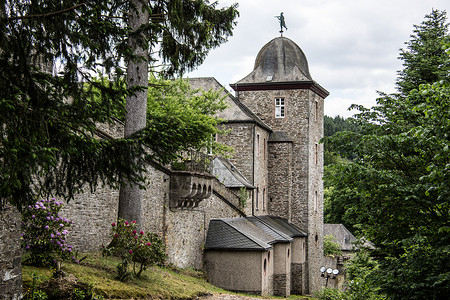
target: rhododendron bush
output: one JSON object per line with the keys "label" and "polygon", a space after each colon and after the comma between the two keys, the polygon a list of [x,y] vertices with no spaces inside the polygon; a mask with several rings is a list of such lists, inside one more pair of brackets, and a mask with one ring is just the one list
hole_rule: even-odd
{"label": "rhododendron bush", "polygon": [[155,234],[150,232],[144,233],[144,231],[138,229],[137,221],[128,222],[123,219],[119,219],[117,223],[112,223],[111,228],[112,242],[106,248],[104,245],[102,251],[104,255],[111,255],[116,256],[122,259],[122,262],[117,266],[118,274],[117,279],[124,281],[132,274],[128,271],[128,267],[131,265],[133,274],[138,278],[149,265],[163,265],[166,257],[164,245],[159,237]]}
{"label": "rhododendron bush", "polygon": [[33,205],[28,206],[22,213],[23,220],[22,227],[23,232],[22,237],[22,246],[25,251],[25,262],[34,265],[51,265],[64,259],[71,259],[76,261],[72,246],[67,243],[68,229],[73,222],[59,215],[63,203],[53,199],[43,199],[38,201]]}

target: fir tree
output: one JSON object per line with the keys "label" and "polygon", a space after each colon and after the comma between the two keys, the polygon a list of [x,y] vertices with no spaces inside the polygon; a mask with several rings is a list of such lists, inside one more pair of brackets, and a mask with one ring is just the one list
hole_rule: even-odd
{"label": "fir tree", "polygon": [[411,36],[411,40],[406,43],[406,49],[400,49],[400,54],[399,58],[403,61],[404,68],[398,72],[399,76],[397,80],[397,84],[400,91],[403,95],[407,95],[412,89],[417,89],[421,84],[428,83],[432,83],[449,77],[450,66],[448,55],[445,51],[445,45],[449,40],[449,24],[447,21],[446,11],[441,11],[433,9],[431,14],[425,16],[425,20],[419,25],[415,25]]}
{"label": "fir tree", "polygon": [[[144,11],[148,11],[148,20],[136,27],[127,26],[132,5],[129,1],[103,1],[97,0],[82,2],[72,0],[24,1],[1,1],[0,12],[0,160],[0,199],[8,201],[19,207],[34,202],[36,197],[58,196],[70,199],[87,184],[93,189],[99,184],[105,184],[115,188],[126,182],[141,184],[146,163],[144,154],[148,153],[148,146],[160,149],[159,140],[149,140],[144,129],[121,139],[100,139],[96,136],[98,123],[114,122],[114,116],[125,111],[124,98],[145,89],[142,82],[135,85],[126,85],[127,73],[124,62],[141,60],[143,56],[134,51],[133,38],[138,37],[136,41],[146,52],[148,63],[139,72],[160,72],[168,76],[175,76],[195,67],[203,61],[209,50],[223,43],[231,33],[237,15],[236,6],[218,9],[207,1],[175,0],[142,1]],[[160,151],[156,159],[166,161],[165,151]]]}

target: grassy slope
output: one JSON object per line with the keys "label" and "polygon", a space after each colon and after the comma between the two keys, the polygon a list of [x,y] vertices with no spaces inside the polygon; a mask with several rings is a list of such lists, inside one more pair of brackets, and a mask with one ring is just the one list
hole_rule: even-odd
{"label": "grassy slope", "polygon": [[[115,279],[116,271],[115,267],[119,260],[112,258],[105,258],[98,254],[90,254],[80,265],[67,263],[63,265],[62,270],[68,274],[72,274],[83,282],[89,283],[93,283],[95,294],[104,296],[107,299],[134,299],[138,298],[153,299],[192,299],[202,295],[209,294],[230,293],[230,292],[220,289],[206,282],[201,273],[193,270],[179,270],[175,271],[167,268],[152,267],[142,273],[141,278],[135,278],[126,282],[121,282]],[[51,277],[52,270],[45,268],[39,268],[28,266],[23,266],[23,270],[24,292],[31,286],[33,273],[41,275],[41,282]]]}

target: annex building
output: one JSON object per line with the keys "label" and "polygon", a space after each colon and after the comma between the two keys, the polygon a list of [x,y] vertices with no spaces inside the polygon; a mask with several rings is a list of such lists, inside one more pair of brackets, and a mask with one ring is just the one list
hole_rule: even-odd
{"label": "annex building", "polygon": [[[283,296],[312,293],[322,286],[319,269],[323,261],[323,145],[319,142],[323,135],[324,100],[329,93],[311,78],[305,54],[296,43],[286,37],[278,37],[265,44],[256,57],[254,69],[246,77],[231,85],[236,95],[229,93],[213,78],[194,78],[189,80],[193,88],[221,90],[230,106],[218,116],[226,121],[221,125],[230,133],[216,137],[218,141],[236,149],[230,159],[217,157],[206,167],[194,159],[181,170],[153,163],[147,173],[148,181],[143,200],[144,216],[143,227],[158,234],[165,241],[169,262],[180,267],[192,267],[205,270],[211,283],[229,290],[255,293],[263,295],[272,294]],[[117,220],[119,191],[105,188],[92,193],[86,192],[66,205],[64,209],[65,216],[74,221],[70,238],[77,249],[84,251],[97,251],[101,245],[109,242],[110,224]],[[123,137],[122,126],[103,125],[98,131],[113,137]]]}

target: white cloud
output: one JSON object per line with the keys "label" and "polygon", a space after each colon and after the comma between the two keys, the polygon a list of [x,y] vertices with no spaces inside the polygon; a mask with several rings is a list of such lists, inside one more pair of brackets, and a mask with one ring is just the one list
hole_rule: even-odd
{"label": "white cloud", "polygon": [[[377,90],[390,93],[395,91],[396,72],[403,67],[398,59],[399,50],[410,37],[414,24],[420,24],[433,8],[450,11],[450,0],[380,0],[376,1],[360,0],[284,0],[280,1],[242,0],[239,4],[240,17],[233,36],[219,48],[212,50],[203,65],[187,76],[214,76],[226,87],[241,79],[253,70],[254,61],[259,50],[268,42],[279,35],[279,24],[275,16],[283,11],[288,29],[284,35],[294,41],[301,47],[308,59],[310,72],[314,79],[331,93],[326,100],[326,114],[348,116],[352,114],[347,111],[348,106],[353,103],[371,106],[375,104]],[[229,0],[219,0],[219,6],[231,5],[237,1]]]}

